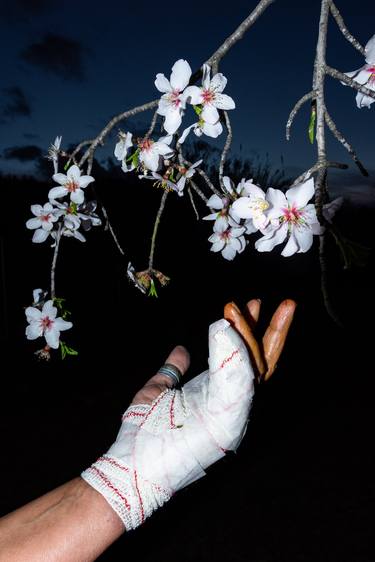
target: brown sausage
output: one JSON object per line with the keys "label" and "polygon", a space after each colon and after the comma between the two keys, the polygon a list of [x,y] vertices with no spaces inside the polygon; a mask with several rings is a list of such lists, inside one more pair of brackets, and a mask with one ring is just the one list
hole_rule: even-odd
{"label": "brown sausage", "polygon": [[268,380],[276,369],[277,363],[283,349],[286,339],[294,314],[296,306],[296,302],[288,298],[281,303],[275,312],[267,329],[263,338],[263,344],[264,354],[267,366],[267,371],[264,376],[264,380]]}
{"label": "brown sausage", "polygon": [[258,371],[260,377],[265,373],[266,369],[265,363],[263,359],[261,351],[249,325],[235,303],[232,302],[225,305],[224,310],[224,318],[229,321],[234,328],[239,332],[247,344],[250,356]]}
{"label": "brown sausage", "polygon": [[260,313],[261,301],[260,299],[251,299],[246,305],[245,310],[244,308],[243,314],[251,329],[254,330],[258,321]]}

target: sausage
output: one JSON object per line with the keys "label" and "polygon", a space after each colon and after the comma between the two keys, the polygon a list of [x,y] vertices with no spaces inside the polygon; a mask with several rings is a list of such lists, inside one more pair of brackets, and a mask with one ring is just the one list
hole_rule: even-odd
{"label": "sausage", "polygon": [[263,338],[263,346],[265,359],[267,366],[267,370],[264,375],[264,381],[268,380],[276,369],[277,363],[283,349],[286,339],[294,314],[296,306],[296,302],[290,299],[285,299],[279,306],[275,312],[267,329]]}

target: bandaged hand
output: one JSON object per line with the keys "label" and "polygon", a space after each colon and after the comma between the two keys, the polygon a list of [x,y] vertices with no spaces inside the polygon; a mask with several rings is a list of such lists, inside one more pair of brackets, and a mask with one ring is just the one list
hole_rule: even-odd
{"label": "bandaged hand", "polygon": [[[168,500],[177,491],[203,476],[206,468],[225,455],[226,451],[236,450],[245,432],[254,389],[254,376],[248,353],[240,335],[223,318],[209,327],[209,370],[192,379],[180,389],[172,388],[173,382],[167,375],[159,374],[152,378],[145,387],[146,401],[154,393],[162,391],[151,403],[133,403],[124,413],[120,430],[116,440],[107,453],[82,474],[83,478],[105,498],[123,521],[126,530],[133,529],[139,525],[156,509]],[[182,348],[178,348],[167,358],[167,363],[175,363],[183,373],[188,365],[188,357]],[[134,401],[139,402],[141,392]]]}
{"label": "bandaged hand", "polygon": [[[138,526],[177,491],[205,475],[205,469],[224,456],[227,452],[236,450],[245,433],[254,391],[255,380],[260,378],[259,359],[262,355],[262,369],[268,369],[268,363],[276,366],[276,360],[281,352],[293,314],[295,304],[281,305],[276,312],[265,335],[271,330],[272,350],[277,348],[277,352],[268,353],[269,345],[264,339],[264,346],[254,347],[252,328],[257,320],[259,313],[259,301],[250,301],[247,306],[247,323],[235,304],[226,306],[225,315],[235,327],[236,331],[225,318],[216,322],[209,327],[209,369],[191,380],[180,389],[175,388],[174,378],[160,372],[150,379],[135,397],[132,404],[123,415],[121,427],[115,442],[106,453],[80,476],[103,496],[121,519],[127,531]],[[189,356],[185,348],[179,346],[167,357],[166,364],[173,364],[181,374],[185,373],[189,365]]]}

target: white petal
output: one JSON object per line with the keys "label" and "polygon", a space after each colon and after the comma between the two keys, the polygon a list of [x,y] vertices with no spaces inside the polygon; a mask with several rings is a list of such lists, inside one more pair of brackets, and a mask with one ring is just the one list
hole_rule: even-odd
{"label": "white petal", "polygon": [[206,123],[211,124],[216,124],[218,121],[220,117],[218,111],[215,106],[209,103],[204,105],[203,110],[201,114],[201,117]]}
{"label": "white petal", "polygon": [[210,250],[214,252],[218,252],[222,250],[224,248],[225,244],[226,243],[222,240],[217,240],[219,241],[214,242]]}
{"label": "white petal", "polygon": [[48,198],[51,199],[60,198],[65,196],[68,192],[68,191],[65,187],[61,186],[59,187],[55,187],[50,190],[48,194]]}
{"label": "white petal", "polygon": [[202,104],[203,100],[202,95],[202,89],[196,86],[190,86],[185,89],[185,90],[182,96],[185,101],[193,105],[198,105]]}
{"label": "white petal", "polygon": [[369,64],[375,64],[375,35],[373,35],[367,43],[365,47],[366,61]]}
{"label": "white petal", "polygon": [[282,224],[279,228],[275,229],[271,229],[266,235],[259,239],[255,243],[255,248],[260,252],[270,251],[277,245],[283,242],[286,237],[288,232],[288,228],[287,224]]}
{"label": "white petal", "polygon": [[173,66],[170,81],[172,88],[180,92],[184,90],[188,84],[192,73],[191,67],[187,61],[183,59],[179,59]]}
{"label": "white petal", "polygon": [[37,217],[38,217],[43,214],[43,208],[42,206],[38,204],[33,204],[35,205],[31,205],[31,212]]}
{"label": "white petal", "polygon": [[53,180],[57,183],[61,185],[64,185],[68,180],[67,176],[66,175],[61,173],[57,173],[52,176]]}
{"label": "white petal", "polygon": [[78,166],[76,165],[74,165],[70,167],[67,172],[67,176],[68,180],[78,183],[81,175],[81,172]]}
{"label": "white petal", "polygon": [[154,151],[164,156],[173,154],[174,150],[164,142],[159,141],[154,143],[153,148]]}
{"label": "white petal", "polygon": [[224,216],[220,215],[216,220],[213,227],[215,232],[223,232],[227,230],[228,226],[228,220],[227,216]]}
{"label": "white petal", "polygon": [[[169,146],[173,140],[173,136],[172,134],[168,134],[170,135],[163,136],[159,138],[157,142],[165,144]],[[172,151],[173,151],[173,149],[169,149]]]}
{"label": "white petal", "polygon": [[26,228],[31,229],[36,229],[41,227],[42,222],[40,218],[36,217],[29,219],[26,223]]}
{"label": "white petal", "polygon": [[232,208],[235,213],[239,218],[244,219],[249,219],[254,217],[254,212],[251,198],[247,197],[240,197],[232,203]]}
{"label": "white petal", "polygon": [[26,336],[28,340],[33,340],[43,335],[43,330],[39,323],[33,323],[26,327]]}
{"label": "white petal", "polygon": [[294,237],[294,232],[292,232],[286,245],[281,253],[282,257],[289,257],[298,251],[298,245],[295,236]]}
{"label": "white petal", "polygon": [[230,110],[235,108],[235,103],[233,99],[229,96],[225,94],[216,94],[213,102],[216,107],[223,110]]}
{"label": "white petal", "polygon": [[84,188],[92,182],[96,180],[91,176],[87,175],[86,175],[79,177],[79,184],[80,188]]}
{"label": "white petal", "polygon": [[43,307],[42,312],[42,316],[47,316],[51,319],[55,319],[57,312],[57,308],[53,306],[53,302],[50,298],[50,300],[46,301]]}
{"label": "white petal", "polygon": [[221,124],[219,120],[217,123],[213,124],[207,123],[205,122],[202,127],[202,130],[204,134],[212,138],[216,138],[222,133],[223,129],[222,125]]}
{"label": "white petal", "polygon": [[269,188],[266,193],[266,201],[270,204],[271,208],[267,210],[267,216],[269,220],[271,220],[280,217],[283,213],[282,208],[288,208],[288,203],[284,194],[284,193],[277,189]]}
{"label": "white petal", "polygon": [[305,182],[294,187],[289,189],[285,194],[287,199],[290,204],[295,205],[299,209],[305,207],[310,199],[314,196],[314,179],[310,178]]}
{"label": "white petal", "polygon": [[27,319],[29,322],[33,320],[40,320],[41,316],[41,311],[38,309],[34,307],[27,307],[25,311],[25,312]]}
{"label": "white petal", "polygon": [[229,245],[227,244],[221,253],[224,258],[230,261],[233,260],[236,254],[237,253],[235,247],[234,249],[232,245]]}
{"label": "white petal", "polygon": [[375,102],[375,100],[372,98],[359,92],[358,92],[356,96],[356,101],[358,109],[359,108],[366,107],[370,108],[371,104]]}
{"label": "white petal", "polygon": [[160,73],[159,72],[156,76],[155,85],[157,89],[161,92],[165,93],[166,92],[170,92],[172,89],[169,81],[165,76],[164,74]]}
{"label": "white petal", "polygon": [[202,69],[203,76],[202,77],[202,84],[203,88],[207,90],[210,86],[210,75],[211,69],[209,65],[207,64],[203,64]]}
{"label": "white petal", "polygon": [[76,191],[70,193],[70,198],[74,203],[78,204],[78,205],[83,203],[84,199],[84,193],[81,189],[77,189]]}
{"label": "white petal", "polygon": [[234,189],[234,185],[232,181],[228,176],[224,176],[223,178],[223,182],[225,187],[229,193],[233,193]]}
{"label": "white petal", "polygon": [[218,213],[213,213],[208,215],[204,217],[203,216],[203,220],[216,220],[218,216]]}
{"label": "white petal", "polygon": [[311,247],[313,243],[313,234],[311,228],[302,227],[294,227],[293,232],[299,247],[299,252],[304,253],[308,251]]}
{"label": "white petal", "polygon": [[227,82],[226,76],[225,78],[222,73],[218,73],[213,76],[213,77],[210,83],[210,89],[220,93],[225,89]]}
{"label": "white petal", "polygon": [[54,209],[50,202],[46,202],[43,208],[43,214],[47,214],[52,212]]}
{"label": "white petal", "polygon": [[152,171],[157,171],[157,170],[159,166],[159,155],[156,151],[152,150],[150,151],[141,151],[140,155],[140,159],[144,164],[146,168]]}
{"label": "white petal", "polygon": [[245,192],[243,195],[251,196],[257,198],[261,199],[265,199],[265,193],[260,187],[256,185],[250,180],[247,180],[243,185],[243,191]]}
{"label": "white petal", "polygon": [[60,317],[59,317],[55,319],[54,324],[57,329],[57,330],[62,331],[68,330],[68,329],[72,328],[73,325],[72,322],[68,321],[66,321]]}
{"label": "white petal", "polygon": [[240,236],[245,232],[245,228],[243,227],[232,227],[230,233],[231,231],[231,236],[232,238],[236,238]]}
{"label": "white petal", "polygon": [[86,242],[86,238],[77,230],[75,230],[71,232],[73,232],[73,236],[81,242]]}
{"label": "white petal", "polygon": [[178,129],[181,124],[182,119],[181,116],[179,109],[177,108],[178,109],[173,109],[167,112],[166,112],[164,124],[164,128],[169,134],[173,135]]}
{"label": "white petal", "polygon": [[222,209],[224,205],[223,200],[224,199],[215,194],[213,194],[208,200],[206,204],[209,208],[220,210]]}
{"label": "white petal", "polygon": [[45,241],[48,237],[49,236],[49,232],[48,231],[41,228],[37,230],[35,230],[32,240],[32,242],[37,243],[41,243]]}
{"label": "white petal", "polygon": [[197,125],[193,124],[185,129],[182,134],[178,141],[180,145],[181,144],[186,140],[186,138],[190,132],[192,128],[193,128]]}
{"label": "white petal", "polygon": [[214,243],[222,240],[221,235],[219,233],[215,233],[215,231],[208,239],[210,242]]}
{"label": "white petal", "polygon": [[251,234],[257,232],[258,228],[255,225],[253,221],[253,220],[250,219],[244,223],[244,227],[246,228],[246,234]]}
{"label": "white petal", "polygon": [[45,338],[47,343],[51,348],[56,349],[59,347],[59,342],[60,332],[52,326],[52,327],[46,330],[45,329],[44,336]]}

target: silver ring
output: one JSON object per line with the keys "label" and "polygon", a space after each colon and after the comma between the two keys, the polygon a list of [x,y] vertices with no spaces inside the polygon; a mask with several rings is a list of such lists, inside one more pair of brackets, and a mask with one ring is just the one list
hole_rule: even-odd
{"label": "silver ring", "polygon": [[175,365],[169,363],[165,363],[158,371],[158,374],[162,374],[168,376],[172,381],[174,386],[177,386],[180,382],[182,377],[182,373],[181,372]]}

